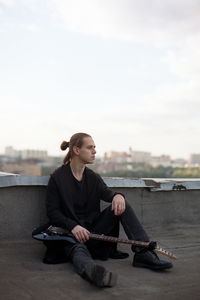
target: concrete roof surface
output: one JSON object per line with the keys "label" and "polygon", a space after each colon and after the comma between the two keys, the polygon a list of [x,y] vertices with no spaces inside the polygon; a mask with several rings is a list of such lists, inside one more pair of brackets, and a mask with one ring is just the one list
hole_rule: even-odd
{"label": "concrete roof surface", "polygon": [[[47,265],[42,263],[42,259],[45,249],[43,245],[38,241],[33,240],[11,241],[0,241],[0,291],[1,299],[8,300],[12,300],[16,299],[23,300],[41,300],[45,299],[52,300],[84,299],[91,300],[113,299],[155,300],[184,300],[189,299],[196,300],[200,300],[200,230],[199,226],[185,226],[178,228],[167,228],[155,231],[148,230],[153,240],[159,241],[161,246],[177,255],[178,259],[173,261],[174,265],[172,269],[160,272],[145,269],[132,267],[132,254],[129,246],[121,245],[118,248],[124,251],[128,251],[130,254],[129,258],[122,260],[96,261],[118,274],[118,281],[116,287],[99,289],[84,280],[74,272],[71,262],[57,265]],[[161,259],[169,259],[165,257],[160,255]]]}

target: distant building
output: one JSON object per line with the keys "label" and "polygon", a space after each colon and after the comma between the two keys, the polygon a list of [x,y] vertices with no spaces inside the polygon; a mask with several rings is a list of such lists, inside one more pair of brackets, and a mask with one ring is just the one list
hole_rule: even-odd
{"label": "distant building", "polygon": [[150,164],[154,167],[156,167],[160,165],[161,166],[167,167],[171,165],[171,157],[168,155],[163,155],[159,156],[152,156],[150,162]]}
{"label": "distant building", "polygon": [[189,164],[194,165],[200,165],[200,154],[198,153],[192,153],[194,154],[190,154],[189,160]]}
{"label": "distant building", "polygon": [[30,149],[22,150],[16,150],[11,146],[7,146],[5,149],[5,155],[9,157],[15,158],[26,159],[40,159],[42,160],[47,158],[48,156],[48,152],[45,150],[34,150]]}
{"label": "distant building", "polygon": [[24,150],[20,151],[20,157],[23,159],[46,159],[48,155],[48,152],[45,150],[34,150],[26,149],[28,150]]}
{"label": "distant building", "polygon": [[176,158],[178,159],[173,159],[171,162],[172,167],[176,168],[177,167],[181,168],[182,167],[186,167],[188,165],[188,161],[182,158]]}
{"label": "distant building", "polygon": [[16,150],[11,146],[7,146],[6,148],[5,146],[5,155],[9,157],[15,158],[19,158],[20,156],[20,151]]}
{"label": "distant building", "polygon": [[132,150],[131,146],[129,149],[129,151],[131,158],[131,162],[134,163],[149,163],[151,159],[151,153],[149,152],[140,151],[136,151]]}
{"label": "distant building", "polygon": [[122,152],[114,151],[106,152],[104,156],[105,161],[108,161],[118,163],[147,163],[149,162],[151,158],[151,154],[150,152],[138,151],[133,151],[132,148],[129,148],[129,152]]}
{"label": "distant building", "polygon": [[107,161],[112,162],[117,164],[120,163],[118,164],[122,163],[125,163],[130,161],[130,155],[126,152],[110,151],[111,152],[106,152],[104,155],[104,161],[109,162]]}

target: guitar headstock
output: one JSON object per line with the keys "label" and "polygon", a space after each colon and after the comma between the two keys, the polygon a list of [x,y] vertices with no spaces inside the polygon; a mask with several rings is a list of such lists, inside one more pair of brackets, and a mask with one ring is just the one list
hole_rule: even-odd
{"label": "guitar headstock", "polygon": [[177,259],[177,257],[173,254],[170,252],[165,250],[160,247],[155,247],[157,248],[152,251],[154,251],[161,254],[166,256],[172,259]]}

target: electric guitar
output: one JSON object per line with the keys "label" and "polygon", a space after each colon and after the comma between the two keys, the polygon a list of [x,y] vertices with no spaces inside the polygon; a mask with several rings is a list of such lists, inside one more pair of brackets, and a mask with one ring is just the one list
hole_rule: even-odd
{"label": "electric guitar", "polygon": [[[105,234],[100,234],[90,233],[89,236],[90,239],[98,240],[102,241],[118,243],[129,244],[139,247],[146,248],[148,248],[153,251],[160,254],[164,255],[173,259],[177,259],[177,257],[173,254],[169,252],[158,246],[156,242],[144,242],[133,240],[125,239],[109,236],[103,235]],[[38,234],[33,235],[33,239],[34,238],[38,240],[66,240],[72,243],[76,243],[77,242],[72,234],[69,233],[66,229],[59,227],[53,226],[51,225],[44,231]]]}

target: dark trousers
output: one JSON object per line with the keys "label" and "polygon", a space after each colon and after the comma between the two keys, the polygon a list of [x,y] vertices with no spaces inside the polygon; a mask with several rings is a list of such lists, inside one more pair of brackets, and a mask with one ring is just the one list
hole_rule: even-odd
{"label": "dark trousers", "polygon": [[[115,216],[113,211],[111,211],[111,205],[102,211],[100,215],[89,230],[94,233],[117,236],[117,232],[116,229],[120,221],[128,238],[140,241],[149,241],[149,238],[135,214],[131,206],[126,202],[126,208],[123,214],[119,216]],[[109,252],[112,248],[111,243],[92,240],[90,240],[85,243],[77,243],[73,245],[67,246],[65,248],[66,253],[70,258],[74,266],[77,273],[81,275],[83,274],[86,263],[94,263],[93,258],[101,258],[105,259],[109,257]]]}

